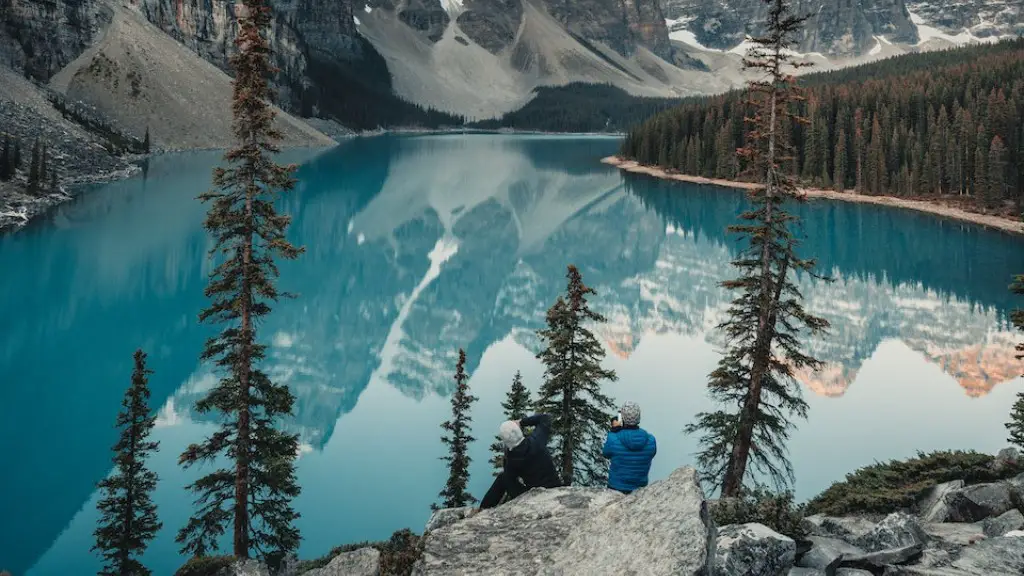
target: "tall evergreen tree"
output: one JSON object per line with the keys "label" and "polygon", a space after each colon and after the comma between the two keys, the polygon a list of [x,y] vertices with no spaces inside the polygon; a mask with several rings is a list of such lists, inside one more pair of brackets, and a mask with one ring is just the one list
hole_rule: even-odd
{"label": "tall evergreen tree", "polygon": [[[1017,398],[1011,410],[1010,419],[1005,425],[1009,432],[1009,442],[1024,450],[1024,391],[1017,393]],[[1015,327],[1020,331],[1024,331],[1024,309],[1018,308],[1011,313],[1011,319]],[[1024,295],[1024,274],[1016,276],[1010,288],[1013,293],[1019,295]],[[1018,352],[1017,359],[1024,359],[1024,343],[1019,343],[1016,348]]]}
{"label": "tall evergreen tree", "polygon": [[847,169],[846,135],[845,130],[841,129],[836,142],[834,157],[834,167],[833,182],[836,192],[842,192],[845,190],[845,177]]}
{"label": "tall evergreen tree", "polygon": [[5,135],[2,151],[0,154],[0,181],[6,181],[10,179],[13,174],[12,167],[12,145],[10,135]]}
{"label": "tall evergreen tree", "polygon": [[218,335],[208,340],[200,359],[213,362],[224,375],[195,408],[200,413],[215,411],[224,417],[219,429],[202,443],[189,445],[178,461],[186,467],[224,457],[232,464],[201,477],[189,487],[196,495],[196,512],[176,537],[184,554],[200,556],[217,549],[218,539],[229,527],[232,531],[232,555],[244,559],[254,552],[272,565],[297,548],[300,536],[293,523],[298,516],[290,503],[300,492],[293,465],[298,451],[298,437],[276,429],[281,418],[291,414],[294,398],[286,386],[274,383],[259,366],[267,347],[257,341],[256,326],[271,311],[270,304],[282,297],[275,285],[278,274],[275,258],[296,259],[303,250],[290,244],[284,235],[291,218],[278,213],[273,205],[278,193],[294,188],[293,167],[276,165],[271,155],[277,151],[281,133],[273,126],[275,114],[269,104],[268,78],[272,75],[269,44],[263,36],[271,24],[271,12],[263,0],[243,0],[238,19],[237,52],[230,58],[235,74],[233,101],[235,147],[224,155],[229,167],[214,169],[214,189],[199,196],[209,207],[204,226],[214,239],[210,257],[219,258],[205,292],[212,302],[200,315],[201,321],[225,325]]}
{"label": "tall evergreen tree", "polygon": [[143,143],[143,151],[148,154],[151,150],[150,132],[148,126],[147,126],[145,130],[144,138]]}
{"label": "tall evergreen tree", "polygon": [[733,264],[741,276],[722,283],[725,288],[738,291],[720,328],[725,332],[727,348],[717,368],[709,376],[709,393],[724,409],[698,415],[697,421],[686,427],[688,433],[701,433],[702,449],[697,456],[705,483],[720,489],[723,497],[735,497],[751,479],[748,463],[781,487],[792,481],[792,469],[786,457],[785,444],[793,425],[789,417],[806,417],[807,407],[792,376],[793,370],[818,367],[821,363],[800,350],[800,327],[807,328],[812,333],[827,329],[827,321],[804,312],[800,293],[790,275],[794,270],[814,274],[814,262],[800,258],[796,253],[797,240],[790,229],[800,220],[785,211],[785,203],[803,199],[792,177],[782,168],[792,155],[792,147],[780,127],[782,118],[798,124],[803,120],[792,113],[792,104],[803,98],[789,69],[796,65],[789,56],[794,37],[806,18],[792,15],[788,0],[765,0],[769,5],[766,36],[756,38],[743,63],[765,77],[748,83],[749,104],[753,109],[746,147],[739,151],[764,184],[749,193],[753,208],[740,216],[741,222],[729,229],[744,236],[746,246]]}
{"label": "tall evergreen tree", "polygon": [[[521,374],[517,371],[513,379],[510,389],[507,393],[505,401],[501,404],[504,416],[506,420],[518,421],[527,416],[531,405],[530,391],[523,385]],[[503,470],[505,449],[500,437],[496,436],[495,441],[489,448],[493,455],[489,461],[493,465],[495,477]]]}
{"label": "tall evergreen tree", "polygon": [[997,135],[991,141],[987,163],[988,174],[985,200],[985,204],[990,207],[998,206],[1004,197],[1006,188],[1006,147],[1002,138]]}
{"label": "tall evergreen tree", "polygon": [[153,372],[146,367],[146,355],[141,349],[134,353],[134,368],[130,386],[126,392],[116,424],[121,430],[119,439],[113,447],[114,474],[98,483],[103,496],[97,505],[100,514],[99,525],[95,531],[96,543],[92,549],[99,552],[105,563],[99,574],[106,576],[148,576],[152,572],[138,561],[151,540],[162,526],[157,517],[156,507],[151,498],[159,477],[146,467],[146,460],[150,454],[158,449],[158,442],[149,441],[149,435],[155,423],[155,415],[150,415],[149,401],[148,375]]}
{"label": "tall evergreen tree", "polygon": [[469,444],[476,439],[470,433],[471,418],[470,413],[471,404],[478,400],[469,392],[469,377],[465,371],[466,356],[464,350],[460,349],[454,378],[456,383],[456,387],[451,399],[452,417],[440,425],[446,432],[440,440],[449,448],[449,454],[440,458],[448,463],[449,477],[439,496],[442,500],[442,505],[431,504],[432,509],[463,507],[473,504],[477,501],[467,490],[471,458],[468,453]]}
{"label": "tall evergreen tree", "polygon": [[21,149],[21,142],[20,138],[15,138],[13,151],[12,158],[13,165],[12,174],[14,174],[14,171],[21,169],[22,164]]}
{"label": "tall evergreen tree", "polygon": [[538,356],[545,366],[545,380],[539,392],[536,411],[552,415],[552,438],[556,443],[553,456],[564,483],[588,486],[604,485],[607,478],[607,463],[602,454],[604,436],[611,419],[614,402],[600,390],[602,381],[616,381],[615,371],[605,369],[600,365],[605,353],[601,344],[584,323],[606,323],[605,317],[590,309],[586,296],[597,293],[584,284],[579,270],[571,264],[567,270],[567,287],[565,298],[560,296],[547,313],[547,327],[537,333],[546,346]]}
{"label": "tall evergreen tree", "polygon": [[29,195],[37,195],[39,188],[39,184],[41,179],[40,170],[40,144],[38,140],[36,140],[33,146],[32,150],[27,185]]}
{"label": "tall evergreen tree", "polygon": [[44,143],[41,148],[38,175],[38,180],[36,184],[36,189],[39,194],[45,190],[48,179],[49,166],[48,165],[48,152],[47,147]]}

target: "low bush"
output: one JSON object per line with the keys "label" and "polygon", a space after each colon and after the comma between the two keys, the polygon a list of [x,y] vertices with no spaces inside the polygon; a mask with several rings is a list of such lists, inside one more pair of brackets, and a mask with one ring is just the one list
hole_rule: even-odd
{"label": "low bush", "polygon": [[807,534],[801,523],[804,517],[803,507],[794,504],[792,492],[773,493],[762,489],[747,490],[740,498],[728,498],[717,501],[711,508],[711,514],[717,526],[732,524],[757,523],[764,525],[779,533],[795,539],[803,539]]}
{"label": "low bush", "polygon": [[216,576],[222,569],[229,567],[235,560],[234,556],[204,556],[194,557],[189,560],[175,572],[175,576]]}
{"label": "low bush", "polygon": [[325,566],[338,555],[368,547],[372,547],[378,550],[381,555],[380,575],[385,576],[407,576],[411,574],[413,565],[422,556],[422,538],[408,529],[404,529],[395,532],[389,540],[376,542],[367,541],[336,547],[323,557],[300,562],[294,571],[297,575]]}
{"label": "low bush", "polygon": [[918,502],[937,484],[954,480],[962,480],[967,484],[991,482],[1013,477],[1024,472],[1024,460],[998,467],[993,465],[994,456],[971,451],[938,451],[928,454],[918,453],[917,457],[906,460],[895,460],[866,466],[846,475],[845,480],[837,482],[807,503],[807,513],[837,516],[855,513],[873,513],[886,514],[899,511],[912,511]]}

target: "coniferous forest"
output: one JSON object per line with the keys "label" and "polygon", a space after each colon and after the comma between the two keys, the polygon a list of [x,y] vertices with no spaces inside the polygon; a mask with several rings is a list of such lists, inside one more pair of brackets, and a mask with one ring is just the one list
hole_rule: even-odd
{"label": "coniferous forest", "polygon": [[[1024,186],[1024,44],[1024,39],[996,44],[899,57],[846,70],[808,75],[799,79],[806,97],[791,104],[792,111],[807,122],[782,122],[795,151],[785,168],[803,185],[877,195],[912,197],[951,197],[982,211],[1019,212]],[[745,92],[735,91],[720,96],[691,99],[640,124],[629,133],[620,151],[623,157],[693,175],[734,180],[751,180],[750,167],[734,153],[747,145],[744,128]]]}

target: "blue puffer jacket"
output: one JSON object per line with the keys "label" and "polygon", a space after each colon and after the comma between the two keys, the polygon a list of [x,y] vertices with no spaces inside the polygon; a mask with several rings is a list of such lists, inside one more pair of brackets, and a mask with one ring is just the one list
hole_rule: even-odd
{"label": "blue puffer jacket", "polygon": [[655,437],[639,427],[615,428],[609,432],[603,450],[603,455],[611,461],[608,482],[609,488],[623,492],[631,492],[639,488],[647,486],[650,467],[657,450]]}

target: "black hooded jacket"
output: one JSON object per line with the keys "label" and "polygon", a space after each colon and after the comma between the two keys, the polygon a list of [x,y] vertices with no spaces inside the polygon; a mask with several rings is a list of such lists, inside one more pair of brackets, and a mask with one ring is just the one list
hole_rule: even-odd
{"label": "black hooded jacket", "polygon": [[520,427],[534,427],[533,431],[515,448],[506,452],[504,467],[505,473],[521,479],[526,488],[542,487],[547,488],[554,488],[562,485],[555,468],[547,446],[551,433],[551,415],[537,414],[520,420]]}

